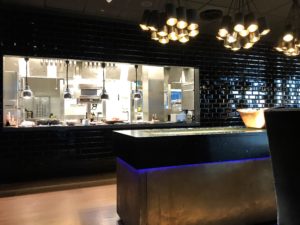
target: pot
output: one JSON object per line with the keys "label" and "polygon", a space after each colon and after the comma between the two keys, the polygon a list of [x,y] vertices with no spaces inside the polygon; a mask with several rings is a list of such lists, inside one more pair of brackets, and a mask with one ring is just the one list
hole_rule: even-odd
{"label": "pot", "polygon": [[60,121],[55,119],[40,119],[36,121],[36,124],[39,125],[59,125],[60,123]]}
{"label": "pot", "polygon": [[265,126],[265,124],[264,111],[269,108],[248,108],[246,109],[237,109],[246,127],[251,128],[264,128]]}

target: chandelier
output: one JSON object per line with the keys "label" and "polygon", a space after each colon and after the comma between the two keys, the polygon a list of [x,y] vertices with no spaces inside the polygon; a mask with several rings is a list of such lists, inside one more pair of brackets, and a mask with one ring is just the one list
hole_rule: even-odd
{"label": "chandelier", "polygon": [[182,43],[186,43],[192,38],[199,34],[199,30],[198,17],[197,10],[193,9],[187,9],[184,7],[180,6],[176,8],[174,4],[170,3],[165,5],[165,11],[161,12],[157,10],[145,10],[143,14],[142,20],[140,24],[140,28],[144,31],[150,31],[151,39],[159,42],[162,44],[166,44],[170,41],[178,41]]}
{"label": "chandelier", "polygon": [[270,32],[270,28],[268,27],[267,22],[265,17],[261,17],[257,19],[256,16],[252,10],[254,8],[258,11],[256,6],[252,0],[232,0],[230,6],[229,6],[227,15],[223,16],[220,28],[216,37],[218,40],[223,41],[225,47],[234,51],[240,50],[242,48],[247,49],[252,48],[255,43],[259,41],[262,36],[266,35]]}
{"label": "chandelier", "polygon": [[284,34],[281,37],[278,44],[275,48],[277,51],[282,52],[286,55],[289,56],[298,56],[300,53],[300,8],[297,0],[293,0],[293,3],[289,11],[288,18],[287,16],[287,21]]}

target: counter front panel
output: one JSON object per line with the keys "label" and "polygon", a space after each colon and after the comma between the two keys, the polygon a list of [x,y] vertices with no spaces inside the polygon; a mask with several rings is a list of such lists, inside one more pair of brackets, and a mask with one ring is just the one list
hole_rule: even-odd
{"label": "counter front panel", "polygon": [[170,129],[138,130],[131,130],[117,131],[113,132],[113,136],[114,140],[113,145],[118,157],[122,159],[137,169],[151,168],[167,166],[171,166],[191,164],[228,161],[254,158],[269,157],[269,152],[266,130],[256,129],[250,129],[238,127],[221,127],[219,128],[192,128]]}

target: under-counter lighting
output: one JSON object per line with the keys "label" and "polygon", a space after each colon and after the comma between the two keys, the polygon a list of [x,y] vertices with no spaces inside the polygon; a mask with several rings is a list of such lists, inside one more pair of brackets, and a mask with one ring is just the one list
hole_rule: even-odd
{"label": "under-counter lighting", "polygon": [[28,84],[28,64],[29,58],[26,57],[25,59],[26,67],[25,85],[25,87],[22,93],[22,97],[25,99],[29,99],[33,97],[33,94]]}

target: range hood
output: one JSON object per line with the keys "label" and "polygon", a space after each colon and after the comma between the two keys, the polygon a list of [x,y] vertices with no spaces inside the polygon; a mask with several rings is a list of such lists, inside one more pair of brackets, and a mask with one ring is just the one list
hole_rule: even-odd
{"label": "range hood", "polygon": [[100,97],[97,93],[98,90],[100,90],[100,87],[94,84],[80,84],[79,87],[81,91],[81,94],[78,99],[79,103],[99,103],[101,102],[101,98]]}

